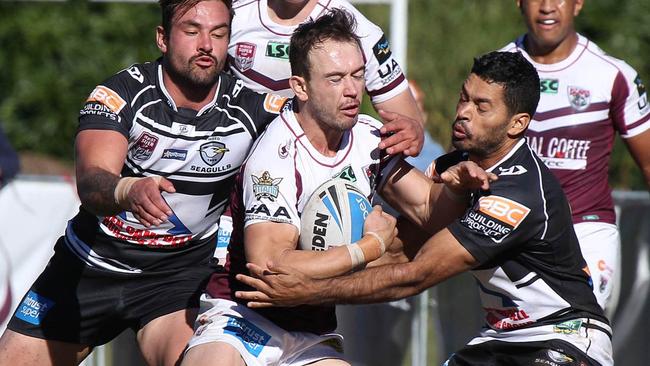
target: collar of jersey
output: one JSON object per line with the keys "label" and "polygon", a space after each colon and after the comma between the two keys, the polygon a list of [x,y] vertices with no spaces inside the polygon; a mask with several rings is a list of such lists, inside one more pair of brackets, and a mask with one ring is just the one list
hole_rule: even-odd
{"label": "collar of jersey", "polygon": [[543,73],[548,72],[548,73],[561,71],[573,65],[583,54],[586,50],[590,41],[585,37],[578,33],[578,40],[575,48],[567,58],[559,62],[551,64],[542,64],[534,61],[524,48],[524,42],[526,35],[522,35],[517,39],[516,44],[517,48],[526,59],[536,68],[538,72]]}
{"label": "collar of jersey", "polygon": [[[175,111],[178,112],[178,109],[173,99],[167,91],[163,81],[162,68],[162,64],[160,61],[157,66],[157,82],[158,86],[163,94],[167,100],[167,104]],[[220,93],[221,81],[221,75],[219,75],[217,87],[215,94],[212,100],[200,109],[197,113],[197,117],[210,110],[216,105],[218,97]]]}

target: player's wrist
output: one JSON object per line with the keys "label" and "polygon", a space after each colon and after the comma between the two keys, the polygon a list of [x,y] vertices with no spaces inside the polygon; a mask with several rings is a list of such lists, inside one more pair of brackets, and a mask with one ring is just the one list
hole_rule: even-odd
{"label": "player's wrist", "polygon": [[119,179],[115,187],[113,196],[116,204],[120,207],[125,208],[126,202],[127,204],[128,195],[131,189],[136,182],[142,178],[132,177],[124,177]]}

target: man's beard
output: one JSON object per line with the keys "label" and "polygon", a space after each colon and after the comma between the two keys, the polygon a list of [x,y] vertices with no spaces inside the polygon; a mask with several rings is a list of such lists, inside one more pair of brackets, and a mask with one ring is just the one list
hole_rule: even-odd
{"label": "man's beard", "polygon": [[212,87],[216,82],[218,78],[220,70],[218,66],[219,64],[216,58],[212,57],[214,60],[214,65],[207,69],[200,68],[193,63],[195,59],[205,55],[197,55],[199,56],[194,56],[186,63],[178,62],[181,61],[172,59],[167,63],[168,69],[167,71],[170,75],[178,84],[191,88],[203,89]]}

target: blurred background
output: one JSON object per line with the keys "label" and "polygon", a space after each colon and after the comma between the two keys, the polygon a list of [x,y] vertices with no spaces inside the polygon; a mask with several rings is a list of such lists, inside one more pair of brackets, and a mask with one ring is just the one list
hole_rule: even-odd
{"label": "blurred background", "polygon": [[[110,3],[70,0],[58,2],[0,1],[0,122],[13,145],[21,154],[24,174],[72,167],[74,137],[78,112],[87,96],[98,82],[131,64],[156,58],[159,54],[154,42],[154,28],[159,22],[159,9],[156,3]],[[410,0],[408,4],[408,41],[407,68],[409,78],[417,80],[424,92],[429,119],[427,127],[434,138],[446,147],[449,143],[450,126],[459,88],[471,65],[472,57],[501,47],[525,31],[514,0],[457,0],[451,1],[429,0]],[[650,79],[650,0],[588,0],[577,22],[577,29],[609,53],[625,60],[635,68],[646,81]],[[611,166],[611,181],[614,187],[626,189],[645,189],[641,175],[618,139]],[[389,34],[391,30],[388,5],[356,4],[359,9]],[[43,156],[56,160],[44,163]],[[372,108],[366,107],[366,113],[372,113]]]}
{"label": "blurred background", "polygon": [[[4,247],[17,246],[27,242],[40,243],[45,250],[26,249],[19,257],[38,254],[39,259],[22,272],[13,267],[12,280],[22,276],[27,287],[49,257],[55,238],[63,232],[65,221],[74,215],[78,201],[69,177],[73,175],[73,146],[79,109],[94,86],[106,78],[134,63],[153,60],[160,55],[153,41],[161,12],[155,2],[95,2],[84,0],[50,1],[0,1],[0,125],[21,157],[20,186],[7,186],[0,195],[0,230]],[[429,132],[445,149],[449,145],[451,124],[460,86],[468,72],[474,56],[500,48],[524,32],[525,28],[514,0],[409,0],[408,8],[406,63],[408,77],[417,81],[424,93]],[[482,322],[473,279],[465,274],[437,287],[421,298],[385,305],[340,309],[342,328],[347,337],[346,349],[355,365],[421,365],[438,364],[468,340]],[[647,341],[650,325],[645,315],[649,311],[650,271],[648,263],[650,242],[650,199],[645,191],[646,187],[641,174],[618,137],[610,166],[610,182],[616,190],[616,199],[623,242],[623,278],[616,313],[610,314],[614,323],[616,359],[619,365],[645,365],[650,357]],[[594,41],[607,52],[628,62],[647,83],[650,78],[650,0],[586,0],[584,9],[576,21],[577,30]],[[94,355],[87,363],[95,365],[135,365],[141,363],[128,333]],[[354,4],[370,19],[391,35],[390,5]],[[48,234],[32,237],[35,226],[47,226]],[[364,113],[375,114],[367,99],[364,104]],[[14,297],[20,297],[25,289],[14,287]],[[28,218],[15,226],[16,217]]]}

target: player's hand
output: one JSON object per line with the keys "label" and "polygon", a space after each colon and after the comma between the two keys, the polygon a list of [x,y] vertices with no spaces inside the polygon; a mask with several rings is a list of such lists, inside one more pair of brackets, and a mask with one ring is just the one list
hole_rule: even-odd
{"label": "player's hand", "polygon": [[398,232],[396,225],[396,219],[389,214],[383,211],[380,205],[375,205],[371,213],[366,218],[364,224],[364,233],[369,232],[367,231],[373,232],[380,236],[383,240],[386,247],[390,246]]}
{"label": "player's hand", "polygon": [[384,123],[380,131],[383,136],[387,136],[379,144],[379,149],[385,149],[388,154],[393,155],[401,153],[408,156],[417,156],[423,148],[424,140],[424,130],[422,125],[419,121],[397,113],[380,110],[378,112]]}
{"label": "player's hand", "polygon": [[303,304],[313,304],[317,300],[319,291],[317,287],[318,280],[313,279],[293,268],[286,266],[276,266],[271,262],[267,263],[268,271],[252,263],[248,263],[247,267],[252,276],[237,274],[236,279],[243,283],[258,290],[256,291],[236,291],[235,296],[240,299],[249,301],[247,306],[253,308],[259,308],[275,306],[279,306],[288,307]]}
{"label": "player's hand", "polygon": [[162,190],[169,193],[174,193],[175,189],[172,183],[163,177],[157,176],[137,178],[122,178],[122,180],[127,179],[133,179],[123,184],[121,181],[116,188],[115,197],[118,204],[123,208],[133,213],[136,219],[146,227],[154,225],[158,225],[167,220],[173,212],[161,195]]}
{"label": "player's hand", "polygon": [[490,182],[498,180],[498,175],[490,172],[487,172],[472,161],[463,161],[447,169],[446,171],[439,175],[435,175],[431,178],[438,183],[444,183],[454,194],[463,195],[470,190],[479,189],[485,190],[489,189]]}

